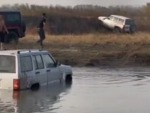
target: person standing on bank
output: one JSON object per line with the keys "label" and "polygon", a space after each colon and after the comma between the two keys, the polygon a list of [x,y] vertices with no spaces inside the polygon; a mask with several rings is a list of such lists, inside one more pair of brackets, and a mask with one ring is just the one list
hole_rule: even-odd
{"label": "person standing on bank", "polygon": [[5,24],[5,21],[2,15],[0,15],[0,48],[1,50],[5,48],[3,48],[3,44],[5,41],[5,37],[6,33],[5,35],[6,32],[8,35],[8,31]]}
{"label": "person standing on bank", "polygon": [[38,25],[38,31],[39,37],[40,39],[36,42],[40,43],[41,48],[43,49],[43,41],[46,37],[45,36],[45,32],[44,28],[46,23],[46,14],[44,13],[43,12],[42,17]]}

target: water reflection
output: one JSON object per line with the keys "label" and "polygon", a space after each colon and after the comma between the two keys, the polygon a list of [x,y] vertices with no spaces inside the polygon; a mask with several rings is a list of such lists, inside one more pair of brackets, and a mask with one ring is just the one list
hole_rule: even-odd
{"label": "water reflection", "polygon": [[43,87],[38,91],[22,91],[19,93],[8,91],[0,91],[0,113],[132,113],[149,113],[150,109],[149,104],[150,106],[150,89],[149,91],[150,83],[150,68],[111,68],[107,69],[101,68],[73,68],[74,75],[73,78],[73,85],[69,87],[63,84],[54,84],[47,87]]}
{"label": "water reflection", "polygon": [[62,106],[53,106],[54,104],[60,101],[60,98],[68,93],[70,88],[71,88],[71,85],[59,84],[60,83],[55,83],[46,87],[42,87],[41,89],[37,91],[33,91],[29,90],[18,92],[14,92],[6,90],[1,90],[0,93],[0,113],[36,113],[34,112],[45,113],[45,112],[47,113],[56,109],[60,109],[58,108]]}

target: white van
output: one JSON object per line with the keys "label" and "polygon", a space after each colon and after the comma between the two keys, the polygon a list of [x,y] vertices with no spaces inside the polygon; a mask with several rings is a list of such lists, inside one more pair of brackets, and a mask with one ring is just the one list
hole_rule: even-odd
{"label": "white van", "polygon": [[57,62],[48,51],[32,50],[3,50],[5,51],[0,51],[0,89],[9,89],[18,90],[25,89],[47,85],[52,82],[56,81],[60,81],[60,82],[64,80],[66,83],[71,82],[72,82],[72,70],[70,66],[59,64]]}

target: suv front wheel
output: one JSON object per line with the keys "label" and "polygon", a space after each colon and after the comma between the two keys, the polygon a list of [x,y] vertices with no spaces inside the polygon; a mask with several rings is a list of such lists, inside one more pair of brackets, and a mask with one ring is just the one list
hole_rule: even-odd
{"label": "suv front wheel", "polygon": [[115,32],[113,33],[121,33],[121,29],[119,27],[115,27],[113,31]]}

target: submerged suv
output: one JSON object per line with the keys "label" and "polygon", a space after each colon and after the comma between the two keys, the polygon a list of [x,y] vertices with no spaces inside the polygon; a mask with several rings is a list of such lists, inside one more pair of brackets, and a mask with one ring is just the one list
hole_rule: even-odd
{"label": "submerged suv", "polygon": [[34,88],[45,85],[48,85],[49,83],[58,81],[59,82],[63,82],[63,81],[68,84],[72,83],[72,70],[71,66],[63,65],[58,63],[54,58],[48,51],[36,50],[6,50],[4,51],[0,51],[0,89],[7,89],[18,90],[25,89]]}
{"label": "submerged suv", "polygon": [[109,17],[99,16],[98,19],[99,20],[103,23],[101,24],[105,26],[105,27],[110,29],[114,31],[115,32],[121,32],[134,33],[135,31],[135,23],[133,19],[126,17],[118,15],[110,15]]}
{"label": "submerged suv", "polygon": [[5,37],[7,43],[11,42],[12,41],[18,41],[18,39],[23,37],[25,36],[26,26],[24,21],[23,21],[21,13],[18,11],[0,11],[0,15],[2,15],[4,17],[7,29],[8,29],[9,33],[10,34],[6,35],[6,39]]}

